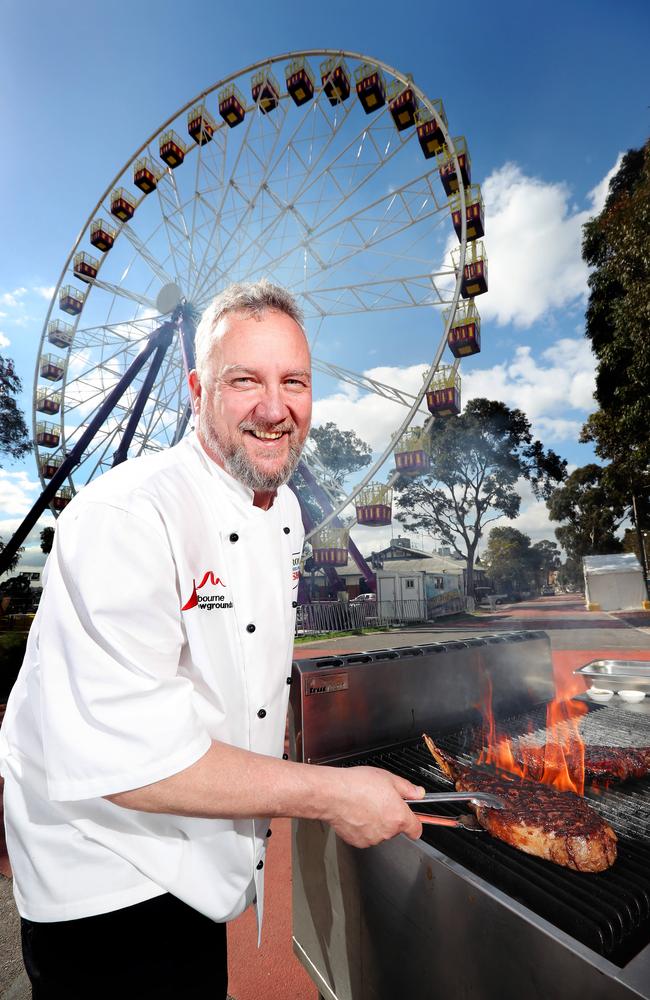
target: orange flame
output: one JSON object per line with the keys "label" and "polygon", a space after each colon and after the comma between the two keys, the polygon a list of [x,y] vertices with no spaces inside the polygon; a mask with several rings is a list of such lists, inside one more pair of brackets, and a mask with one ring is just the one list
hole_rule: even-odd
{"label": "orange flame", "polygon": [[562,790],[570,790],[582,796],[584,792],[584,743],[579,729],[580,718],[589,710],[584,703],[570,700],[575,692],[572,678],[567,684],[556,674],[556,690],[554,700],[548,704],[546,715],[546,745],[539,745],[520,739],[514,741],[505,734],[499,733],[492,709],[492,685],[489,675],[485,675],[485,699],[478,707],[484,718],[483,748],[477,763],[491,765],[523,779],[535,780]]}

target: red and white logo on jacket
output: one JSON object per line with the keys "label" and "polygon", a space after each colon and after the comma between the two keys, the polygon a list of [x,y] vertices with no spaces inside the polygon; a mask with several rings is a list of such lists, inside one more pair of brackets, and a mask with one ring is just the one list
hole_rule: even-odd
{"label": "red and white logo on jacket", "polygon": [[225,582],[210,570],[207,570],[198,584],[194,578],[192,593],[188,600],[182,607],[181,611],[187,611],[197,607],[201,610],[212,610],[218,608],[232,608],[233,604],[222,591],[226,586]]}

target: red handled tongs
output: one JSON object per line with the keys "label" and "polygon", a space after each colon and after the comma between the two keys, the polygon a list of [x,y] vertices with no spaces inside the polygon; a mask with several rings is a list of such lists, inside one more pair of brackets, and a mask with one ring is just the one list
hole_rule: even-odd
{"label": "red handled tongs", "polygon": [[[467,802],[487,808],[503,809],[506,803],[499,797],[491,793],[483,792],[467,792],[449,791],[451,792],[427,793],[422,799],[404,800],[412,806],[444,802]],[[483,828],[473,814],[465,814],[455,817],[446,817],[417,812],[413,810],[423,824],[456,828],[461,828],[475,832],[482,832]]]}

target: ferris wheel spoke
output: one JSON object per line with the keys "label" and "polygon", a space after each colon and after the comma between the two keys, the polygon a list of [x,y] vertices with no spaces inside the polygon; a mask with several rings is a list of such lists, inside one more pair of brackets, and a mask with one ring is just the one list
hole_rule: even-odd
{"label": "ferris wheel spoke", "polygon": [[[407,407],[412,407],[416,400],[416,395],[386,384],[365,374],[357,373],[332,363],[313,358],[312,363],[315,370],[328,375],[339,381],[343,381],[356,387]],[[419,411],[429,418],[429,411],[421,407]]]}
{"label": "ferris wheel spoke", "polygon": [[[295,210],[295,205],[309,179],[307,164],[313,156],[309,156],[306,162],[300,150],[300,142],[309,142],[310,136],[301,138],[301,130],[309,131],[304,127],[311,125],[311,141],[314,142],[316,112],[319,113],[328,131],[325,135],[326,141],[311,163],[311,170],[325,156],[338,128],[347,120],[352,108],[351,103],[346,107],[335,128],[324,112],[319,99],[312,105],[315,112],[313,116],[309,113],[302,115],[293,133],[274,163],[269,162],[269,168],[262,176],[252,197],[247,200],[248,214],[252,213],[256,200],[263,188],[269,188],[269,179],[284,161],[289,164],[295,159],[302,165],[304,176],[302,182],[292,194],[292,203]],[[228,270],[232,272],[240,261],[253,245],[260,245],[277,223],[273,220],[246,246],[241,247],[238,256],[228,264]],[[216,257],[212,270],[208,272],[206,280],[213,276],[212,272],[217,271],[221,266],[223,254],[227,251],[235,234],[241,235],[245,219],[241,219],[220,254]],[[234,169],[228,186],[237,189]],[[225,200],[222,200],[217,220],[223,211]],[[246,145],[250,146],[248,133]],[[209,292],[215,287],[213,281]],[[241,196],[245,197],[242,191]]]}
{"label": "ferris wheel spoke", "polygon": [[[271,119],[270,127],[275,129],[271,149],[262,156],[257,156],[252,139],[245,147],[246,154],[255,161],[260,172],[258,177],[251,176],[250,192],[246,190],[246,186],[237,181],[233,170],[224,191],[229,194],[236,193],[241,199],[245,207],[243,215],[238,217],[225,242],[221,243],[219,251],[216,255],[211,267],[202,275],[202,283],[195,286],[195,294],[204,296],[211,293],[215,283],[215,275],[222,273],[224,266],[224,256],[228,251],[233,242],[241,240],[248,219],[254,212],[260,200],[269,190],[268,179],[274,168],[274,158],[276,149],[280,141],[287,114],[287,105],[281,102],[282,113],[280,117]],[[225,199],[224,195],[215,217],[215,226],[224,219]],[[240,167],[244,152],[243,146],[237,161]],[[252,125],[256,118],[252,118],[248,136],[252,136]],[[228,263],[228,270],[232,270],[232,263]]]}
{"label": "ferris wheel spoke", "polygon": [[183,275],[195,269],[194,251],[174,173],[170,168],[163,176],[157,186],[160,207],[164,222],[179,287],[187,287],[183,280]]}
{"label": "ferris wheel spoke", "polygon": [[196,248],[197,267],[194,276],[188,272],[187,282],[188,296],[193,299],[198,275],[202,272],[209,254],[215,252],[214,238],[220,234],[214,230],[214,221],[209,196],[216,192],[223,192],[223,187],[228,143],[227,134],[230,129],[222,128],[215,131],[210,142],[205,145],[199,145],[194,180],[194,194],[192,202],[191,235],[192,243]]}
{"label": "ferris wheel spoke", "polygon": [[80,348],[103,347],[113,339],[123,347],[125,342],[134,344],[147,338],[153,330],[155,320],[147,318],[147,319],[135,319],[109,324],[100,324],[96,326],[78,327],[74,337],[73,346],[75,350]]}
{"label": "ferris wheel spoke", "polygon": [[[301,192],[302,203],[306,203],[309,193],[313,196],[311,203],[315,208],[327,205],[327,199],[322,196],[323,188],[338,192],[324,214],[310,220],[311,227],[315,228],[322,225],[338,211],[341,206],[373,179],[379,170],[386,166],[398,153],[402,152],[412,138],[411,134],[394,142],[394,127],[389,133],[387,128],[386,141],[383,148],[375,141],[374,132],[377,128],[377,118],[364,126],[351,141],[326,164],[320,172],[311,177]],[[372,150],[369,162],[361,161],[361,151],[370,146]],[[370,142],[365,142],[368,136],[372,137]]]}
{"label": "ferris wheel spoke", "polygon": [[92,282],[92,286],[102,290],[118,298],[135,302],[149,309],[156,310],[156,305],[155,301],[128,288],[108,282],[104,281],[99,278],[95,278]]}
{"label": "ferris wheel spoke", "polygon": [[163,285],[172,283],[173,279],[171,275],[165,269],[135,232],[131,225],[124,223],[121,229],[121,233],[127,238],[138,254],[149,266],[156,277],[160,280]]}
{"label": "ferris wheel spoke", "polygon": [[320,288],[311,288],[303,292],[296,286],[293,291],[311,305],[317,315],[345,315],[361,312],[370,312],[445,304],[451,300],[451,295],[446,295],[438,288],[434,279],[446,273],[442,272],[437,275],[425,274],[394,277],[358,283],[353,286],[345,285]]}
{"label": "ferris wheel spoke", "polygon": [[[212,206],[209,200],[205,201],[205,207],[213,213],[213,220],[212,227],[206,240],[204,253],[197,270],[197,277],[190,295],[193,300],[197,298],[201,292],[204,271],[209,253],[214,253],[215,245],[219,247],[216,256],[219,257],[222,251],[221,228],[223,224],[223,213],[227,199],[231,193],[231,186],[236,174],[253,126],[254,117],[247,114],[244,126],[245,130],[244,139],[237,151],[227,181],[225,177],[225,168],[223,172],[223,182],[220,191],[220,198],[217,205]],[[211,273],[216,266],[215,262],[209,269]],[[224,150],[228,147],[226,139]],[[224,168],[225,166],[225,152],[224,154]]]}
{"label": "ferris wheel spoke", "polygon": [[[438,219],[436,226],[446,219],[447,206],[439,207],[430,185],[417,196],[425,202],[429,199],[431,204],[429,209],[420,213],[419,218],[415,219],[413,209],[403,189],[412,188],[410,183],[401,190],[370,203],[325,229],[322,234],[315,233],[312,240],[304,249],[315,262],[317,271],[331,273],[356,256],[361,251],[379,253],[379,248],[415,225],[420,226],[428,220]],[[404,210],[396,219],[375,218],[370,214],[383,204],[393,203],[399,198]],[[263,262],[263,266],[274,269],[289,259],[296,249],[291,247],[286,252]],[[318,255],[314,244],[318,245],[319,238],[335,235],[337,239],[326,257],[327,246],[323,247],[323,256]],[[375,231],[369,235],[360,229],[361,221],[371,219]],[[345,228],[349,225],[359,239],[345,239]],[[415,239],[416,243],[422,240],[421,234]],[[253,266],[247,276],[256,272]],[[425,259],[420,258],[418,264],[426,263]],[[403,251],[400,256],[403,260],[405,256]],[[430,236],[430,228],[425,235]],[[387,259],[389,252],[385,251]]]}
{"label": "ferris wheel spoke", "polygon": [[[164,415],[172,411],[170,402],[174,395],[174,387],[181,380],[172,378],[173,374],[177,376],[183,370],[182,359],[171,356],[166,359],[164,370],[159,374],[151,394],[147,407],[146,423],[142,430],[143,443],[155,435]],[[177,419],[177,410],[173,409],[174,418]]]}
{"label": "ferris wheel spoke", "polygon": [[[419,230],[424,228],[424,223],[437,219],[437,226],[447,218],[448,206],[438,204],[430,180],[423,176],[360,208],[319,232],[317,228],[312,235],[312,245],[336,235],[337,241],[327,262],[328,267],[340,266],[361,250],[367,252],[393,239],[414,226]],[[345,231],[348,226],[355,238],[345,240]],[[338,257],[334,252],[342,246],[350,247]],[[417,202],[418,208],[412,203]]]}
{"label": "ferris wheel spoke", "polygon": [[[396,144],[390,153],[390,141],[382,151],[373,139],[371,143],[375,152],[376,160],[366,168],[367,172],[351,190],[339,178],[339,172],[345,172],[349,181],[360,169],[357,162],[349,163],[347,158],[358,159],[359,149],[371,127],[366,124],[332,160],[328,160],[322,169],[313,176],[308,174],[296,191],[291,191],[291,200],[287,201],[276,195],[276,206],[290,209],[306,238],[336,214],[349,198],[353,197],[360,188],[371,180],[374,175],[391,157],[405,147],[406,139]],[[335,188],[338,194],[326,215],[319,220],[308,220],[299,205],[305,205],[307,193],[315,189],[320,182],[328,183]],[[260,266],[260,256],[267,251],[263,242],[269,235],[269,229],[278,222],[276,218],[266,230],[257,234],[240,250],[240,254],[231,265],[231,269],[257,246],[258,256],[248,266],[248,273],[254,273],[256,268]],[[321,154],[321,160],[327,154],[336,137],[337,129],[328,121],[331,130]],[[276,262],[276,258],[272,258],[262,266],[271,266]],[[325,201],[320,193],[316,200],[320,204]],[[293,153],[295,147],[289,143],[287,148]],[[268,192],[273,189],[267,184]]]}

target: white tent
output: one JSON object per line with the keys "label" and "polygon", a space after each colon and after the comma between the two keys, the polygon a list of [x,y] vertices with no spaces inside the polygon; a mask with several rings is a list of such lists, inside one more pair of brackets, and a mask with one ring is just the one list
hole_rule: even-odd
{"label": "white tent", "polygon": [[588,556],[583,557],[583,566],[587,607],[594,605],[605,611],[641,609],[646,596],[641,565],[634,553],[621,553],[619,554]]}

